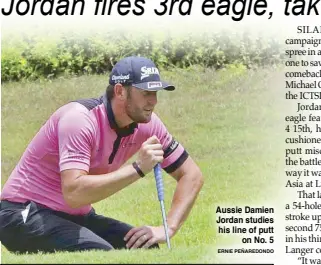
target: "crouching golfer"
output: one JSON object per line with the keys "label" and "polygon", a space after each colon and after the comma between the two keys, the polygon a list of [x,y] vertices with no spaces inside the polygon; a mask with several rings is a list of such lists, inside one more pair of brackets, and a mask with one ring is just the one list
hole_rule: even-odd
{"label": "crouching golfer", "polygon": [[[159,247],[158,243],[164,243],[166,239],[163,225],[134,227],[126,223],[97,214],[91,205],[108,197],[145,176],[159,162],[162,168],[177,180],[177,185],[167,217],[169,236],[173,237],[186,219],[203,184],[203,179],[199,168],[188,154],[180,143],[175,140],[153,110],[157,102],[157,91],[162,89],[174,91],[175,87],[160,80],[159,71],[151,60],[141,57],[128,57],[119,61],[112,70],[106,92],[102,97],[95,99],[84,99],[68,103],[54,112],[30,143],[5,184],[1,194],[0,227],[0,240],[9,251],[24,253],[63,251],[104,250],[127,248],[148,248]],[[121,166],[137,152],[137,158],[134,163]]]}

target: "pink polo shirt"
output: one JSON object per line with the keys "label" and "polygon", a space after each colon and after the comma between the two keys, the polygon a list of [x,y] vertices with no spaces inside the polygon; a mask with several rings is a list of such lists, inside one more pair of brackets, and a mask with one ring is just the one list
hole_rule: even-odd
{"label": "pink polo shirt", "polygon": [[100,98],[84,100],[69,103],[56,110],[31,141],[2,189],[1,200],[7,200],[17,202],[33,201],[46,206],[54,210],[61,211],[75,215],[83,215],[90,211],[91,205],[84,206],[79,208],[72,208],[67,205],[62,194],[60,171],[68,169],[81,169],[87,171],[91,174],[103,174],[117,170],[140,149],[142,143],[155,134],[163,146],[164,154],[164,161],[160,166],[169,173],[175,170],[185,161],[188,156],[182,145],[175,140],[155,113],[152,114],[151,122],[144,124],[132,124],[128,129],[121,129],[117,127],[111,107],[105,96]]}

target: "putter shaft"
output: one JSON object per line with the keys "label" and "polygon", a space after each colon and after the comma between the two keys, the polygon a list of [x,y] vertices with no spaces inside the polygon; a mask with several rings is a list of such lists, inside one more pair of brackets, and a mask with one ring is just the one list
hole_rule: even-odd
{"label": "putter shaft", "polygon": [[168,248],[169,249],[171,249],[170,241],[168,232],[168,228],[167,224],[166,215],[165,211],[164,202],[162,199],[160,202],[162,214],[163,221],[165,232],[166,240]]}
{"label": "putter shaft", "polygon": [[154,168],[154,174],[156,182],[156,186],[158,195],[158,200],[160,201],[162,216],[165,233],[165,234],[167,245],[169,249],[171,248],[170,243],[169,235],[168,232],[168,228],[167,224],[165,208],[164,203],[164,189],[163,185],[161,168],[160,164],[157,164]]}

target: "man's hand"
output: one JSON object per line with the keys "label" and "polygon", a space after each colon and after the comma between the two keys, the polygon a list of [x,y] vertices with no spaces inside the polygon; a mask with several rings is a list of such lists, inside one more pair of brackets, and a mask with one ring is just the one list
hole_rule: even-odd
{"label": "man's hand", "polygon": [[[137,227],[133,228],[125,235],[124,240],[127,241],[127,245],[126,243],[127,248],[134,248],[132,249],[141,248],[148,248],[152,245],[158,243],[162,243],[166,242],[166,239],[164,227],[162,226],[152,227],[154,226],[144,226],[140,227]],[[169,231],[169,237],[172,237],[174,233],[170,228]]]}
{"label": "man's hand", "polygon": [[142,145],[138,153],[138,157],[136,162],[137,164],[144,174],[148,174],[154,167],[157,163],[161,163],[163,160],[164,150],[163,152],[162,146],[159,140],[156,136],[151,136],[153,137],[148,138]]}

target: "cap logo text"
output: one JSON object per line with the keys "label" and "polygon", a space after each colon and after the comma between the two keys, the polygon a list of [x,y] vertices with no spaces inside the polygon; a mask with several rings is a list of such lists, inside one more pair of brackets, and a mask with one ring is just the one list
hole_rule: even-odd
{"label": "cap logo text", "polygon": [[129,80],[130,78],[129,74],[127,75],[114,75],[112,76],[112,80],[115,81],[121,82],[122,81]]}
{"label": "cap logo text", "polygon": [[162,83],[160,82],[149,82],[148,81],[147,86],[149,89],[153,88],[157,88],[162,87]]}
{"label": "cap logo text", "polygon": [[143,80],[145,78],[149,77],[151,75],[159,75],[159,70],[157,68],[153,67],[147,67],[145,66],[141,68],[141,80]]}

